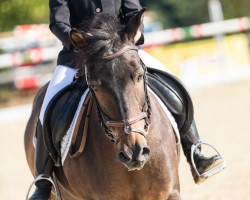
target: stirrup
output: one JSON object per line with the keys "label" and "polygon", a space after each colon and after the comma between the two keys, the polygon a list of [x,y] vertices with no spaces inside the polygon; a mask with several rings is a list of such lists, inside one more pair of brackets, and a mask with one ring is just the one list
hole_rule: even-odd
{"label": "stirrup", "polygon": [[[220,153],[215,147],[208,143],[201,141],[200,140],[197,144],[193,144],[191,148],[191,159],[193,167],[195,171],[199,178],[204,179],[206,179],[218,173],[224,169],[224,168],[228,166],[227,165],[225,161]],[[207,171],[202,174],[198,173],[200,172],[198,171],[194,161],[194,153],[196,149],[200,146],[203,145],[207,145],[213,148],[222,159],[223,162],[219,165]]]}
{"label": "stirrup", "polygon": [[43,176],[45,175],[42,174],[38,176],[37,177],[31,184],[29,188],[26,196],[26,200],[28,200],[30,191],[32,187],[37,181],[42,180],[46,180],[52,183],[53,186],[55,191],[55,200],[57,200],[57,189],[54,183],[54,182],[51,177],[47,178]]}

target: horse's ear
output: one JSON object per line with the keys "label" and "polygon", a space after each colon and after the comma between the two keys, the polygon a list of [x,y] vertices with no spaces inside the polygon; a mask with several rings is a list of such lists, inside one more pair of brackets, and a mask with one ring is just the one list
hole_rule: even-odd
{"label": "horse's ear", "polygon": [[70,31],[70,39],[72,44],[75,49],[75,50],[79,51],[83,50],[83,49],[86,45],[87,44],[84,36],[85,33],[84,32],[74,28]]}
{"label": "horse's ear", "polygon": [[130,21],[126,24],[125,28],[121,31],[121,37],[124,41],[129,40],[134,42],[132,43],[134,43],[138,42],[134,40],[137,40],[135,39],[140,30],[141,25],[143,17],[143,14],[146,10],[146,8],[142,8],[134,17],[130,19]]}

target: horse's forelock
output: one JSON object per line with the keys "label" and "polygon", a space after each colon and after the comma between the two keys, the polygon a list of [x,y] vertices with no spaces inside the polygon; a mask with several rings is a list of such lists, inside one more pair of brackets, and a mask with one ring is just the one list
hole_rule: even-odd
{"label": "horse's forelock", "polygon": [[85,58],[89,59],[90,60],[94,60],[101,57],[111,50],[114,46],[114,45],[119,39],[117,32],[120,28],[120,24],[118,20],[114,17],[111,16],[107,14],[101,14],[99,15],[94,17],[90,19],[84,20],[81,27],[80,25],[81,30],[92,35],[91,37],[86,38],[87,45],[83,52]]}

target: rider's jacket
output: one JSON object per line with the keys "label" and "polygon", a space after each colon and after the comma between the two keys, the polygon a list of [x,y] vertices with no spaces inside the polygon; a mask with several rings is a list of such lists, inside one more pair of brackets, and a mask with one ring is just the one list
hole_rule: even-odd
{"label": "rider's jacket", "polygon": [[[73,68],[75,67],[74,60],[74,51],[70,41],[69,34],[71,28],[78,28],[80,24],[84,18],[89,17],[103,13],[107,13],[118,18],[121,22],[121,23],[125,24],[142,8],[138,0],[49,0],[50,14],[50,28],[54,35],[63,43],[63,50],[59,53],[57,63],[59,65],[64,65]],[[139,42],[139,44],[143,44],[143,35]],[[141,30],[142,32],[143,25]]]}

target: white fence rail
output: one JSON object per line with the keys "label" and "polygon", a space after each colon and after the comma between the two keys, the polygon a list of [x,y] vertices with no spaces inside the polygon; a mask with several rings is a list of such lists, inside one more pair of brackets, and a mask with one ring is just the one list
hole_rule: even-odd
{"label": "white fence rail", "polygon": [[[49,61],[55,61],[59,52],[62,48],[61,42],[51,33],[47,24],[42,24],[38,25],[27,25],[17,26],[14,31],[14,37],[5,38],[0,39],[0,48],[10,53],[0,55],[0,68],[12,68],[17,69],[18,66],[25,66],[39,64]],[[176,28],[165,30],[157,31],[149,33],[145,33],[145,42],[142,48],[158,45],[162,45],[168,43],[205,37],[209,37],[221,34],[225,34],[250,30],[250,17],[243,17],[241,18],[233,19],[190,26],[191,27]],[[4,73],[0,73],[0,77],[3,77],[0,84],[7,80],[9,76],[12,82],[14,77],[16,88],[23,89],[28,89],[43,84],[41,76],[37,75],[33,72],[26,74],[27,77],[19,75],[24,73],[10,75],[11,71],[6,77]],[[30,68],[28,71],[32,71]],[[47,80],[49,78],[43,78]]]}
{"label": "white fence rail", "polygon": [[[60,42],[50,33],[48,25],[43,24],[41,25],[31,25],[17,26],[14,31],[15,37],[7,39],[7,42],[2,39],[0,42],[0,48],[4,46],[6,49],[10,46],[17,49],[17,52],[0,55],[0,68],[6,67],[17,66],[22,65],[27,60],[35,63],[45,61],[56,59],[59,50],[62,48]],[[207,23],[181,28],[176,28],[149,33],[145,33],[145,43],[143,47],[166,44],[167,43],[190,39],[194,38],[198,38],[214,36],[218,34],[225,34],[229,33],[245,31],[250,29],[250,18],[246,17],[240,18],[227,20],[211,23]],[[23,51],[19,51],[19,49],[25,49],[25,43],[26,47],[33,46],[37,47],[29,48]],[[51,47],[46,47],[48,45]]]}

